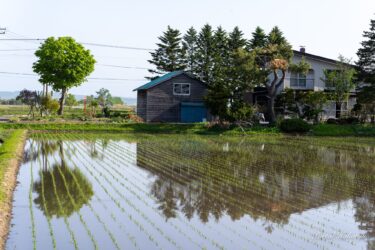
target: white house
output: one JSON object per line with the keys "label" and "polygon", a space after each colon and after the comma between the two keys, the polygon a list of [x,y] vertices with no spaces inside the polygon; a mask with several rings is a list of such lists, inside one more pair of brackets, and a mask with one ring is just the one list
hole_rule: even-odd
{"label": "white house", "polygon": [[[329,86],[326,86],[324,80],[324,69],[333,70],[337,69],[337,65],[338,61],[331,59],[307,53],[306,54],[305,48],[301,48],[300,51],[293,50],[294,54],[292,61],[294,63],[299,63],[304,57],[306,62],[310,64],[311,68],[309,72],[306,76],[302,74],[294,73],[288,71],[283,86],[278,90],[281,91],[286,88],[289,88],[297,90],[304,90],[325,91],[329,90]],[[354,88],[347,103],[344,103],[341,108],[341,111],[343,115],[347,114],[354,106],[356,102],[355,91]],[[330,118],[334,118],[336,115],[336,106],[335,101],[326,105],[324,109],[323,118],[325,119]]]}

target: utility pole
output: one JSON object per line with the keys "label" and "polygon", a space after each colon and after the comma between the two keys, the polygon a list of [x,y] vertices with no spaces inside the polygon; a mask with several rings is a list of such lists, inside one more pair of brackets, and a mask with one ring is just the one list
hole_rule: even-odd
{"label": "utility pole", "polygon": [[6,28],[1,28],[0,26],[0,35],[7,33],[6,32]]}

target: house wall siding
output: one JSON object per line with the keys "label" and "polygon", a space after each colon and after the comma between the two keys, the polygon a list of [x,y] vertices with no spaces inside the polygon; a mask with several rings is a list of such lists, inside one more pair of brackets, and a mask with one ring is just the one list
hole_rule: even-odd
{"label": "house wall siding", "polygon": [[[147,90],[147,105],[146,122],[180,122],[180,102],[203,102],[207,91],[205,87],[201,82],[190,77],[184,74],[182,74],[153,87]],[[174,95],[173,92],[173,83],[190,83],[190,96]]]}
{"label": "house wall siding", "polygon": [[[311,65],[311,68],[313,71],[314,84],[310,84],[305,88],[300,88],[292,87],[290,86],[290,82],[291,72],[289,71],[287,72],[285,80],[283,85],[280,89],[280,91],[283,89],[287,88],[300,89],[310,89],[316,91],[323,91],[325,88],[325,84],[323,80],[321,79],[324,79],[324,70],[327,69],[337,69],[337,65],[335,63],[321,60],[319,60],[312,58],[306,56],[305,59],[306,62]],[[302,59],[302,55],[294,55],[292,59],[292,63],[298,64]]]}
{"label": "house wall siding", "polygon": [[147,121],[147,92],[144,90],[140,90],[138,91],[137,92],[137,115],[145,121]]}

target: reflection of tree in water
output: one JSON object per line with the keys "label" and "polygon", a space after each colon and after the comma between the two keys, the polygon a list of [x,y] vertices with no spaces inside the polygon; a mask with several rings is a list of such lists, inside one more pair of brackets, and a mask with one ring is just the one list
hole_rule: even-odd
{"label": "reflection of tree in water", "polygon": [[[34,183],[33,190],[38,193],[38,197],[34,201],[46,216],[50,217],[54,216],[58,217],[69,217],[75,212],[80,210],[84,205],[89,203],[93,194],[92,185],[80,171],[78,168],[71,168],[65,164],[63,145],[62,141],[58,141],[57,143],[60,154],[61,163],[55,163],[51,166],[47,163],[47,167],[43,168],[39,171],[40,179]],[[42,187],[44,184],[44,197],[43,199]],[[58,199],[60,202],[63,209],[61,209],[58,203]],[[57,198],[55,191],[55,186],[57,192],[58,198]],[[72,198],[74,201],[74,205],[71,200]],[[47,208],[46,212],[45,206]]]}
{"label": "reflection of tree in water", "polygon": [[[86,140],[85,142],[89,147],[89,153],[92,158],[104,159],[105,155],[105,153],[104,152],[108,145],[109,141],[108,139],[95,139],[93,140]],[[97,142],[101,143],[100,144],[100,150],[98,149]]]}
{"label": "reflection of tree in water", "polygon": [[368,238],[368,244],[367,249],[371,250],[375,249],[375,175],[361,175],[356,179],[358,183],[356,193],[357,191],[358,196],[353,199],[355,210],[355,217],[356,221],[360,223],[359,228],[367,232],[366,235]]}
{"label": "reflection of tree in water", "polygon": [[[223,144],[212,141],[193,142],[163,139],[155,142],[149,141],[142,141],[137,144],[137,164],[151,172],[157,177],[152,186],[151,192],[159,202],[159,208],[167,218],[175,218],[177,211],[181,211],[190,220],[194,214],[198,215],[202,222],[207,222],[211,216],[218,220],[227,213],[233,220],[241,219],[244,215],[250,215],[254,220],[261,219],[264,223],[264,227],[268,232],[272,232],[274,223],[282,225],[288,223],[290,215],[294,213],[299,213],[311,208],[320,207],[333,202],[338,202],[362,195],[360,182],[356,183],[359,176],[355,174],[361,169],[360,176],[375,175],[370,163],[375,159],[370,155],[361,153],[359,157],[355,150],[344,150],[335,148],[310,146],[302,147],[297,144],[284,145],[284,143],[262,146],[262,143],[245,143],[240,147],[231,144],[223,149]],[[375,212],[374,207],[370,207],[366,213]],[[370,222],[371,218],[365,218],[364,221]],[[360,190],[352,192],[356,186]]]}

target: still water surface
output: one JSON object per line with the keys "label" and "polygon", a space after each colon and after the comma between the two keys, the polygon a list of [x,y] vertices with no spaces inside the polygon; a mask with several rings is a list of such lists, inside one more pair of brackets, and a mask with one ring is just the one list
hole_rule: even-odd
{"label": "still water surface", "polygon": [[153,136],[139,135],[128,138],[119,136],[111,137],[90,137],[77,134],[53,135],[37,135],[26,142],[24,162],[20,169],[14,200],[13,216],[10,233],[6,245],[8,249],[224,249],[375,249],[375,141],[348,139],[311,139],[291,137],[273,138],[229,138],[221,137]]}

